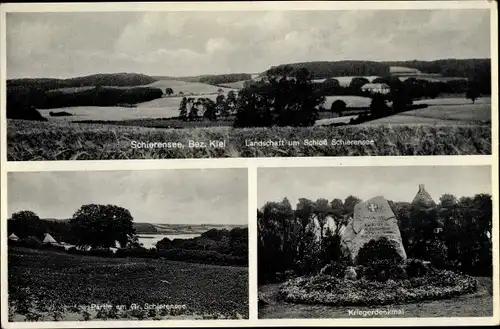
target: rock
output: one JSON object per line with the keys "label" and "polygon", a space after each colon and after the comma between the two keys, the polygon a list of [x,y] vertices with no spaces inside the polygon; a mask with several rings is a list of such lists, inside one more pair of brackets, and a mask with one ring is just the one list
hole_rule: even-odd
{"label": "rock", "polygon": [[344,279],[346,280],[350,280],[355,281],[357,279],[357,275],[356,271],[354,267],[350,266],[345,270]]}
{"label": "rock", "polygon": [[396,218],[387,200],[383,196],[378,196],[367,201],[359,203],[355,206],[353,218],[348,223],[341,237],[341,244],[343,252],[350,258],[351,262],[355,263],[359,250],[372,239],[376,240],[380,238],[385,237],[389,240],[394,242],[397,251],[403,260],[407,258],[402,241],[400,232]]}
{"label": "rock", "polygon": [[436,203],[435,202],[430,195],[425,189],[425,188],[424,184],[419,184],[419,189],[415,197],[412,202],[413,205],[417,205],[421,207],[428,208],[432,208],[436,207]]}

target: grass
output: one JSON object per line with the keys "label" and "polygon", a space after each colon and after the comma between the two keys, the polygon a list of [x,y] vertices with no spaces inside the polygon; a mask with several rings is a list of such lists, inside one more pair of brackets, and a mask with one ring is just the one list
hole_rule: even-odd
{"label": "grass", "polygon": [[[366,156],[370,155],[385,156],[416,155],[458,155],[491,154],[491,125],[463,125],[458,126],[442,125],[380,125],[335,127],[321,126],[302,128],[285,127],[236,129],[224,127],[182,129],[161,129],[61,122],[38,122],[18,120],[8,120],[7,142],[8,160],[13,161],[48,160],[86,160],[131,159],[192,158],[246,157],[286,157],[309,156]],[[304,143],[305,139],[333,141],[373,140],[373,144],[363,145],[339,145],[311,146]],[[183,148],[131,148],[132,141],[151,142],[182,142]],[[188,148],[188,140],[203,142],[218,140],[225,141],[225,147]],[[245,142],[257,140],[284,141],[283,145],[264,147],[249,147]]]}
{"label": "grass", "polygon": [[324,104],[323,105],[325,109],[330,109],[333,102],[337,100],[341,100],[345,102],[347,107],[354,107],[359,108],[363,107],[367,108],[369,107],[371,102],[371,98],[367,97],[359,96],[348,96],[350,95],[343,96],[339,95],[341,96],[326,96],[326,100]]}
{"label": "grass", "polygon": [[433,105],[426,108],[405,112],[369,122],[366,124],[439,124],[446,125],[469,124],[491,124],[491,104],[485,104],[477,103],[475,104],[466,104],[450,106],[448,105]]}
{"label": "grass", "polygon": [[307,305],[286,303],[277,299],[278,291],[281,284],[273,284],[263,285],[259,287],[259,292],[269,304],[263,307],[259,307],[259,318],[273,319],[284,318],[350,318],[349,310],[363,311],[386,310],[400,310],[404,311],[404,315],[397,315],[397,317],[473,317],[492,316],[493,305],[492,300],[492,279],[485,277],[476,277],[478,284],[478,289],[476,293],[460,296],[452,299],[386,306],[367,306],[345,307],[335,307],[328,305]]}
{"label": "grass", "polygon": [[[37,317],[47,321],[76,319],[81,320],[87,316],[93,319],[119,317],[117,318],[146,319],[170,318],[180,316],[192,318],[248,318],[248,268],[197,264],[160,260],[134,258],[116,259],[72,255],[50,251],[35,250],[17,247],[9,250],[8,284],[10,321],[24,321]],[[92,305],[126,305],[111,314],[105,312],[100,314]],[[156,310],[144,310],[145,304],[162,306]],[[136,304],[143,308],[135,311],[131,309],[130,304]]]}

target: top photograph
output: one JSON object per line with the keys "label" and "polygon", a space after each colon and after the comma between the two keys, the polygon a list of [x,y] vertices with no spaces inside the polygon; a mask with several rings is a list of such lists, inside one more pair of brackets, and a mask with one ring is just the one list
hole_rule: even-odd
{"label": "top photograph", "polygon": [[10,11],[6,5],[1,12],[5,28],[2,85],[2,138],[7,161],[229,158],[373,156],[486,155],[492,154],[492,98],[492,75],[493,9],[479,1],[479,8],[386,8],[392,4],[385,2],[373,10],[355,2],[351,8],[313,3],[310,10],[287,3],[279,8],[257,3],[224,3],[182,8],[181,4],[164,4],[161,10],[130,10],[102,11],[97,3],[94,11]]}

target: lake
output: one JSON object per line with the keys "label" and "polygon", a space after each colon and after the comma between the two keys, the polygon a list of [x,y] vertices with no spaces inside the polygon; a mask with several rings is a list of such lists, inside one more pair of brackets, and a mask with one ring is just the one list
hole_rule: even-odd
{"label": "lake", "polygon": [[153,234],[146,234],[142,235],[138,235],[139,244],[140,243],[142,243],[145,248],[150,249],[155,247],[156,243],[164,238],[169,238],[170,240],[177,239],[189,239],[194,238],[200,236],[200,234],[159,234],[161,235]]}

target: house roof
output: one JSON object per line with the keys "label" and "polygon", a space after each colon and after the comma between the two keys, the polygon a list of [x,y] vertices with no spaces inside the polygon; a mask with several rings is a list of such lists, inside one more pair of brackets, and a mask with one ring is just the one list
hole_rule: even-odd
{"label": "house roof", "polygon": [[8,238],[11,240],[19,240],[19,239],[13,232]]}
{"label": "house roof", "polygon": [[45,237],[44,238],[43,243],[57,243],[57,242],[49,233],[45,233]]}

